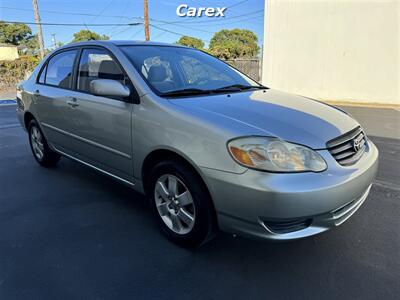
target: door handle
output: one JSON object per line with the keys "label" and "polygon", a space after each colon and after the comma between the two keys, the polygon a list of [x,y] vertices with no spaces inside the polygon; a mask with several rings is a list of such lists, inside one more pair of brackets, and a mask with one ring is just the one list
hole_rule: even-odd
{"label": "door handle", "polygon": [[73,108],[79,106],[79,103],[78,103],[76,98],[72,98],[72,100],[67,100],[69,101],[65,102]]}

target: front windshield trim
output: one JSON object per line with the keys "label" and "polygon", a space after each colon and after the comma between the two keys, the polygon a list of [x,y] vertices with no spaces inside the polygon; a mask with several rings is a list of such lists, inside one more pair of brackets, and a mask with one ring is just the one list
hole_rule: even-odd
{"label": "front windshield trim", "polygon": [[165,95],[161,94],[160,97],[167,99],[186,98],[205,97],[215,96],[226,95],[234,94],[239,93],[252,92],[254,91],[248,90],[233,90],[231,91],[227,91],[221,92],[215,93],[217,92],[209,92],[196,94],[178,95]]}
{"label": "front windshield trim", "polygon": [[174,48],[187,50],[191,51],[200,52],[215,59],[216,59],[234,70],[246,78],[257,84],[257,87],[269,88],[256,81],[236,68],[230,65],[224,61],[202,50],[197,49],[189,47],[182,46],[168,45],[163,45],[139,44],[135,45],[129,44],[123,44],[117,46],[134,67],[137,72],[141,77],[145,83],[151,90],[154,93],[158,96],[164,98],[169,98],[200,97],[217,95],[235,93],[248,92],[250,89],[238,89],[233,90],[221,91],[217,93],[204,93],[191,95],[177,96],[169,96],[164,94],[169,92],[162,92],[155,88],[148,80],[141,71],[137,69],[135,65],[131,60],[127,53],[124,50],[124,48],[139,47],[165,48]]}

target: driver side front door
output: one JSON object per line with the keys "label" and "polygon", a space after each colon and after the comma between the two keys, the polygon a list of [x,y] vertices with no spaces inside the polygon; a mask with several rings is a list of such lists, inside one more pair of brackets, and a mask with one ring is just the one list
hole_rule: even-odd
{"label": "driver side front door", "polygon": [[76,87],[72,93],[72,97],[76,104],[75,106],[71,106],[69,111],[70,123],[70,131],[74,137],[74,156],[95,167],[107,173],[111,174],[129,182],[133,181],[133,174],[131,124],[133,105],[128,99],[122,99],[99,96],[91,94],[90,87],[90,81],[97,79],[110,79],[117,80],[124,84],[127,79],[118,63],[114,59],[105,49],[99,48],[84,48],[81,53],[77,68],[78,69],[76,83]]}

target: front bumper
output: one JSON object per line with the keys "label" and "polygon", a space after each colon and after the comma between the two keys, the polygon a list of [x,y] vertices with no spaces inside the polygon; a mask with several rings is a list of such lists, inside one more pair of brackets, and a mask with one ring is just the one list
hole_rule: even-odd
{"label": "front bumper", "polygon": [[205,168],[201,169],[212,196],[217,213],[219,228],[224,231],[250,237],[278,240],[288,240],[301,238],[317,234],[339,225],[345,221],[360,207],[367,197],[378,167],[378,151],[375,145],[369,140],[365,153],[358,162],[351,166],[345,167],[339,165],[327,150],[318,151],[328,164],[328,169],[320,173],[311,173],[313,172],[282,174],[262,172],[248,169],[244,174],[236,174]]}

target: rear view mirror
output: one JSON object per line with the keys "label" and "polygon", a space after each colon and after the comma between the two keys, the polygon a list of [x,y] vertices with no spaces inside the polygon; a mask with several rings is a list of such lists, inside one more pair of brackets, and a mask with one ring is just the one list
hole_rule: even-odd
{"label": "rear view mirror", "polygon": [[90,90],[92,94],[102,96],[124,97],[128,97],[131,93],[128,87],[124,85],[118,81],[109,79],[95,79],[97,80],[92,80],[90,84]]}

